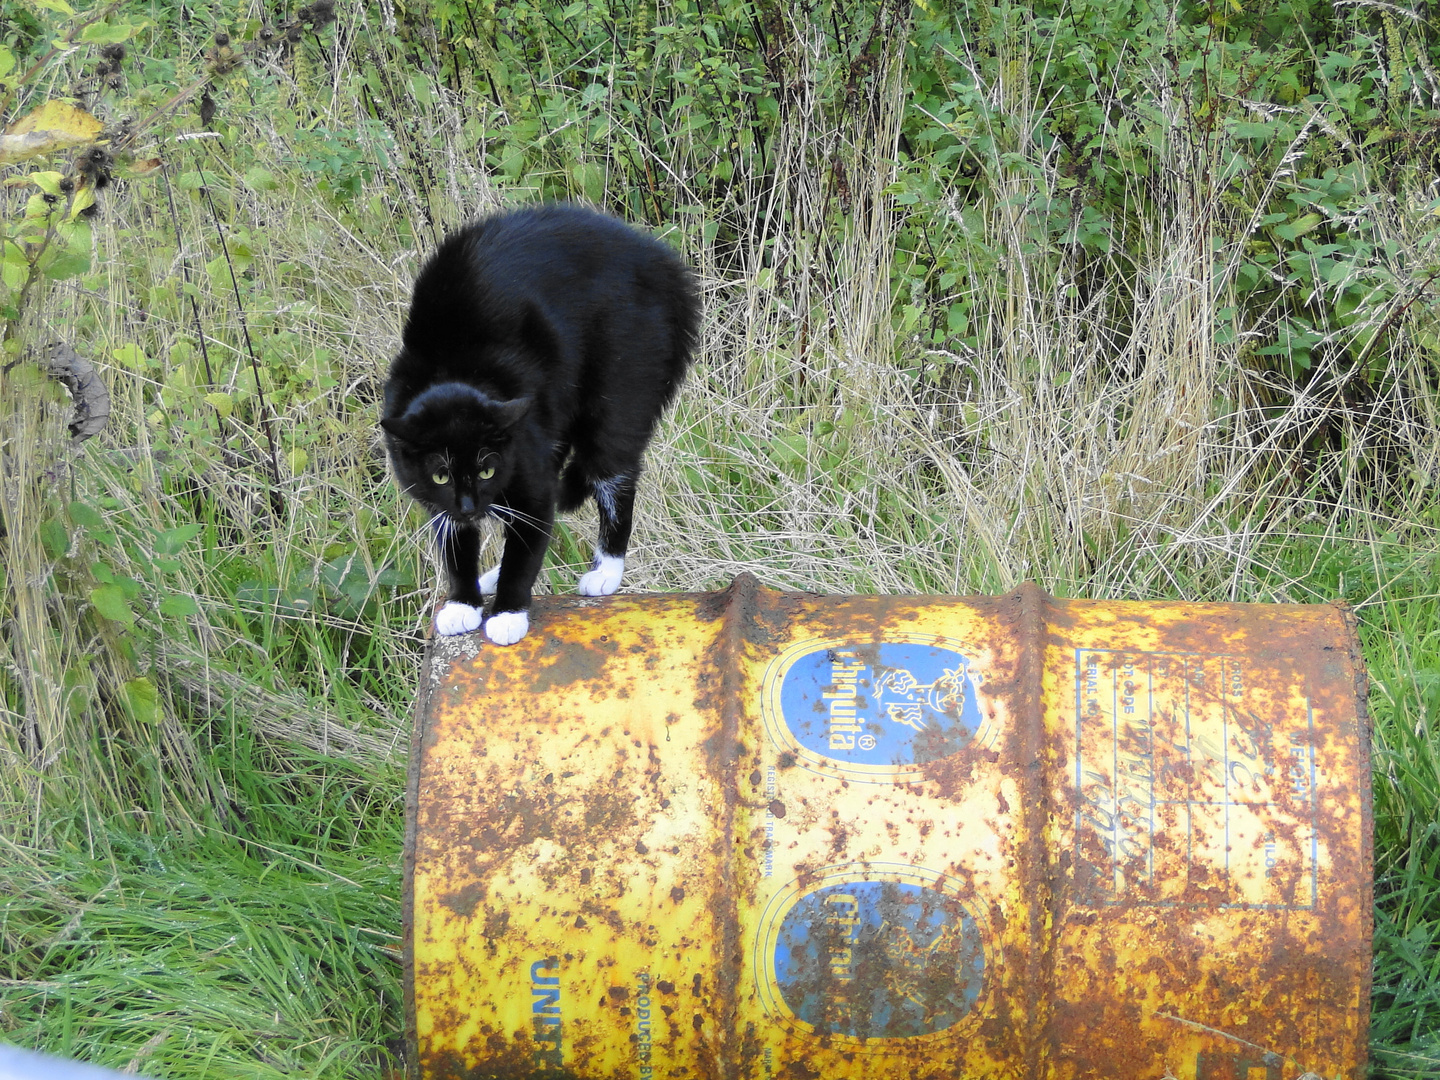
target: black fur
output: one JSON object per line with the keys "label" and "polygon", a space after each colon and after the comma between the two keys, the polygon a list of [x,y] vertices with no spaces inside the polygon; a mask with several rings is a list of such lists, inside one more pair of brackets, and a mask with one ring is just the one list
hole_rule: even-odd
{"label": "black fur", "polygon": [[507,532],[492,614],[526,611],[551,533],[555,510],[572,511],[601,486],[599,552],[622,557],[628,544],[634,495],[643,452],[687,368],[698,330],[698,300],[691,275],[671,249],[615,219],[577,206],[556,205],[515,210],[480,220],[447,237],[419,273],[400,351],[390,367],[381,422],[395,475],[402,488],[436,515],[437,537],[449,578],[450,600],[481,607],[477,581],[480,524],[487,515],[501,520]]}

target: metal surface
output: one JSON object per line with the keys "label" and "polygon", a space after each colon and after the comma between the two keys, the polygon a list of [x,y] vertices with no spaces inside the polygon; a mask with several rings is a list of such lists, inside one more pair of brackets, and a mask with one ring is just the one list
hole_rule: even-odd
{"label": "metal surface", "polygon": [[1349,613],[1334,607],[1056,601],[1030,586],[1002,598],[825,597],[768,592],[744,574],[725,594],[538,599],[530,636],[503,649],[472,635],[432,641],[418,709],[411,777],[406,885],[407,982],[412,1074],[427,1077],[740,1078],[954,1080],[985,1077],[1246,1080],[1365,1074],[1371,923],[1371,813],[1363,670]]}

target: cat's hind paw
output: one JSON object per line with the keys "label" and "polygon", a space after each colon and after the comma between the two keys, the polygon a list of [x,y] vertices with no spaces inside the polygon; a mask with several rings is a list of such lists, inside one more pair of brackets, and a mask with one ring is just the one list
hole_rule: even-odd
{"label": "cat's hind paw", "polygon": [[624,568],[624,558],[597,553],[594,568],[582,576],[578,583],[577,590],[580,595],[589,596],[610,595],[617,591],[622,580]]}
{"label": "cat's hind paw", "polygon": [[481,609],[456,601],[448,601],[435,616],[435,631],[442,636],[453,636],[473,631],[480,626],[482,614]]}
{"label": "cat's hind paw", "polygon": [[495,595],[501,565],[498,564],[478,579],[478,587],[482,596]]}
{"label": "cat's hind paw", "polygon": [[528,613],[524,611],[510,611],[496,614],[485,621],[485,635],[494,643],[500,645],[510,645],[522,639],[528,631]]}

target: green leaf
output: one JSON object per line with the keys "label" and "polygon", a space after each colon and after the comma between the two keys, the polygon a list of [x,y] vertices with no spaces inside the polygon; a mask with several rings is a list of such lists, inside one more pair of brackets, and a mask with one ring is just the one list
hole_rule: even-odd
{"label": "green leaf", "polygon": [[59,211],[53,203],[47,202],[43,193],[36,193],[27,200],[24,215],[27,220],[38,222],[43,222],[49,219]]}
{"label": "green leaf", "polygon": [[315,591],[307,588],[295,588],[283,589],[263,582],[247,581],[240,584],[237,589],[237,598],[243,606],[254,608],[271,608],[278,614],[289,616],[300,616],[315,611]]}
{"label": "green leaf", "polygon": [[134,622],[134,615],[120,586],[112,583],[98,587],[90,592],[90,599],[97,611],[105,618],[133,628]]}
{"label": "green leaf", "polygon": [[807,460],[808,452],[808,440],[803,434],[796,434],[783,435],[771,440],[766,446],[767,454],[775,464],[789,469],[803,468]]}
{"label": "green leaf", "polygon": [[183,594],[173,594],[160,602],[159,611],[165,616],[178,618],[200,614],[200,608],[191,596]]}
{"label": "green leaf", "polygon": [[43,547],[48,556],[53,559],[60,559],[67,553],[69,545],[69,535],[63,523],[57,519],[51,519],[41,525],[39,529],[39,536]]}
{"label": "green leaf", "polygon": [[1277,134],[1277,127],[1274,123],[1239,121],[1235,121],[1226,126],[1232,135],[1239,138],[1260,138],[1269,139]]}
{"label": "green leaf", "polygon": [[90,269],[90,259],[89,254],[72,251],[62,251],[45,268],[45,275],[52,280],[64,280],[81,275]]}
{"label": "green leaf", "polygon": [[229,260],[223,255],[216,257],[205,264],[205,271],[217,287],[226,288],[231,287],[232,281]]}
{"label": "green leaf", "polygon": [[120,697],[129,716],[137,723],[148,726],[156,724],[160,718],[160,704],[158,691],[154,683],[147,677],[142,676],[122,683]]}
{"label": "green leaf", "polygon": [[197,190],[203,187],[211,187],[218,186],[219,180],[217,175],[207,170],[201,171],[187,171],[180,174],[175,183],[183,190]]}
{"label": "green leaf", "polygon": [[99,45],[120,43],[128,40],[148,24],[144,22],[136,24],[98,22],[85,27],[79,37],[82,42]]}
{"label": "green leaf", "polygon": [[1319,214],[1312,213],[1301,216],[1291,223],[1277,226],[1274,230],[1275,235],[1285,240],[1293,241],[1317,228],[1323,220]]}
{"label": "green leaf", "polygon": [[19,289],[29,274],[29,261],[23,250],[13,241],[5,240],[0,255],[0,280],[8,289]]}
{"label": "green leaf", "polygon": [[28,179],[46,193],[59,197],[62,193],[61,188],[62,174],[56,171],[42,171],[29,174]]}
{"label": "green leaf", "polygon": [[127,369],[133,371],[143,371],[151,365],[150,360],[139,346],[134,344],[126,344],[112,350],[111,355],[115,362]]}
{"label": "green leaf", "polygon": [[68,16],[73,16],[76,10],[63,0],[34,0],[36,6]]}
{"label": "green leaf", "polygon": [[200,534],[205,527],[197,522],[162,531],[155,537],[154,546],[156,553],[164,555],[172,555],[177,553],[188,543]]}
{"label": "green leaf", "polygon": [[68,516],[73,523],[87,530],[104,528],[105,520],[98,510],[83,502],[73,500],[67,507]]}
{"label": "green leaf", "polygon": [[1358,276],[1356,266],[1349,261],[1337,260],[1330,267],[1325,276],[1327,283],[1333,286],[1341,283],[1351,276]]}
{"label": "green leaf", "polygon": [[215,408],[223,420],[229,418],[233,412],[233,401],[229,393],[213,392],[205,395],[204,400]]}

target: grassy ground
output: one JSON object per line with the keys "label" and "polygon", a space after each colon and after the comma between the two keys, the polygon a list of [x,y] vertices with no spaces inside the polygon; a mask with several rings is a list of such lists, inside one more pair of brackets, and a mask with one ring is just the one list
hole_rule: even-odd
{"label": "grassy ground", "polygon": [[[435,582],[418,515],[387,482],[374,424],[377,395],[419,257],[442,229],[484,209],[558,190],[623,204],[628,189],[551,133],[552,156],[513,172],[476,159],[475,135],[499,105],[444,84],[383,31],[384,13],[352,10],[326,46],[227,87],[213,138],[164,143],[165,173],[116,185],[93,224],[92,268],[43,292],[24,325],[34,341],[63,335],[100,363],[116,400],[108,430],[78,449],[67,444],[67,403],[27,365],[0,374],[5,505],[0,814],[0,1037],[157,1077],[385,1076],[401,1029],[397,941],[403,757],[424,621]],[[1123,272],[1080,274],[1066,252],[1036,243],[1028,223],[1067,204],[1053,149],[1034,140],[1046,106],[1022,75],[989,87],[987,188],[945,191],[900,214],[897,201],[935,181],[923,160],[895,163],[905,83],[881,63],[848,110],[819,95],[793,104],[764,176],[735,172],[723,201],[656,221],[703,275],[707,327],[696,370],[649,456],[627,585],[636,591],[716,588],[744,569],[773,587],[849,592],[991,593],[1032,578],[1059,596],[1348,602],[1359,610],[1376,730],[1377,911],[1373,1054],[1382,1075],[1440,1078],[1440,641],[1437,404],[1425,307],[1378,306],[1367,324],[1390,332],[1370,398],[1310,396],[1256,360],[1233,304],[1237,269],[1249,215],[1205,186],[1218,152],[1175,115],[1155,128],[1168,168],[1148,179],[1145,199],[1165,212],[1132,226]],[[916,214],[965,235],[947,265],[967,287],[967,327],[937,337],[912,323]],[[1395,264],[1433,260],[1425,197],[1400,191],[1372,209]],[[567,589],[587,560],[592,521],[582,512],[556,538],[549,581]],[[827,76],[822,45],[797,43],[792,63],[818,84]],[[836,217],[834,160],[847,162],[848,212]],[[679,128],[665,135],[677,161],[699,152]],[[617,147],[628,119],[618,110],[607,119]]]}

